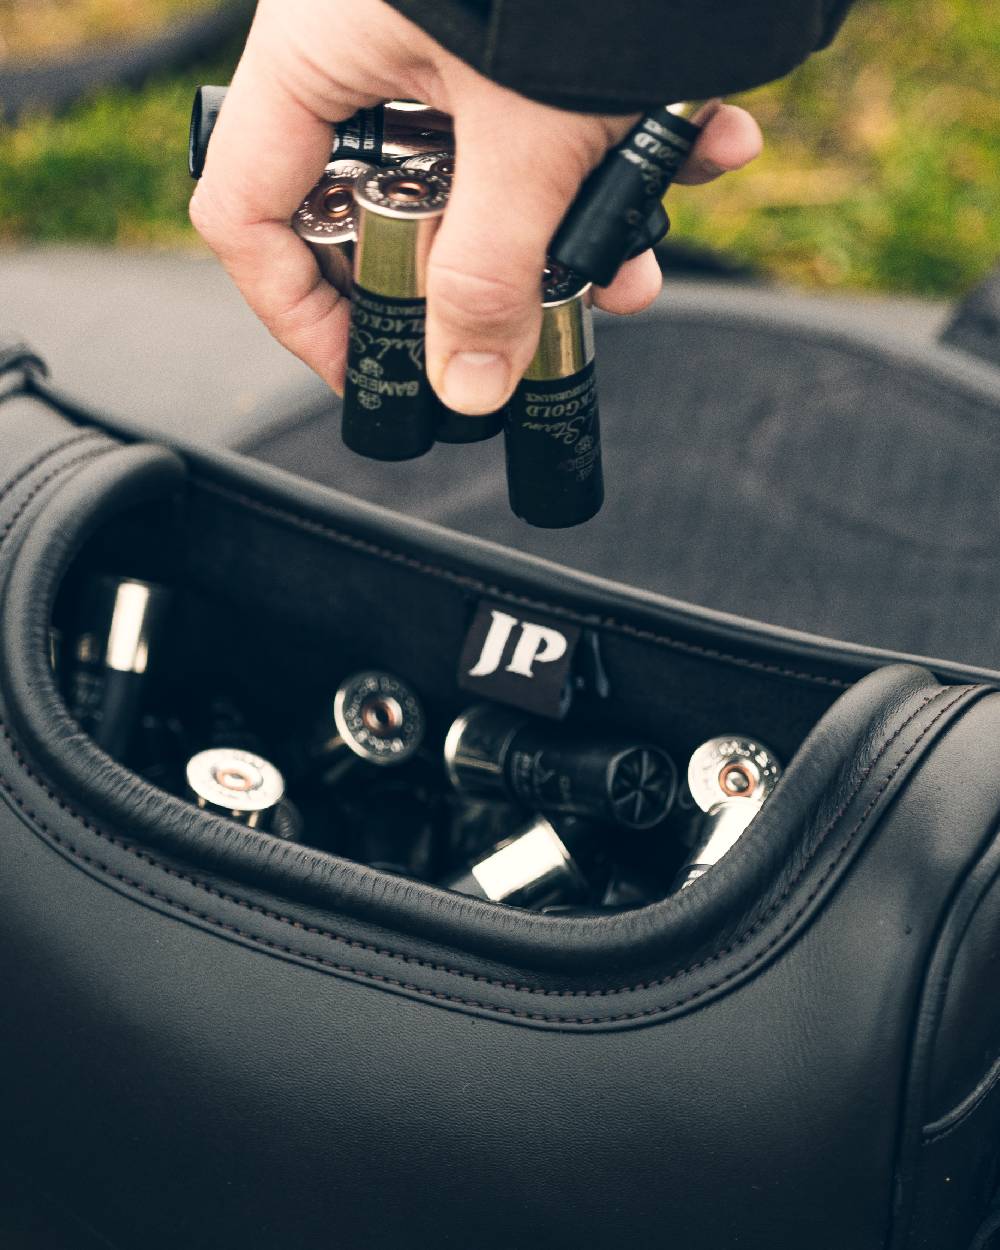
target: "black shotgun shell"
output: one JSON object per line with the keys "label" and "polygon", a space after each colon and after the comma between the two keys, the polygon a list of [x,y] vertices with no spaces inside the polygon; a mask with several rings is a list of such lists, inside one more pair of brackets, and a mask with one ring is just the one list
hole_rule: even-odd
{"label": "black shotgun shell", "polygon": [[354,297],[352,302],[342,424],[343,441],[351,450],[377,460],[404,460],[420,456],[433,447],[441,408],[426,376],[424,350],[426,310],[425,279],[427,255],[448,198],[449,182],[435,175],[414,170],[380,170],[358,180],[354,190],[358,209],[358,237],[355,249]]}
{"label": "black shotgun shell", "polygon": [[513,513],[526,522],[538,528],[568,528],[591,520],[601,509],[604,497],[597,391],[593,359],[579,371],[564,378],[545,380],[525,378],[520,382],[511,400],[505,425],[509,500]]}
{"label": "black shotgun shell", "polygon": [[439,401],[439,415],[436,433],[436,440],[441,443],[456,444],[465,444],[486,441],[498,435],[503,430],[505,410],[501,409],[491,414],[479,415],[469,415],[455,412]]}
{"label": "black shotgun shell", "polygon": [[434,445],[439,405],[424,372],[424,338],[427,303],[422,299],[389,299],[362,288],[356,279],[354,287],[342,414],[342,439],[350,450],[374,460],[395,461],[418,458]]}
{"label": "black shotgun shell", "polygon": [[464,794],[513,800],[531,811],[572,814],[635,830],[645,830],[661,824],[672,808],[677,792],[677,771],[671,757],[659,747],[645,742],[609,736],[579,736],[498,705],[482,704],[470,709],[452,723],[444,747],[445,768],[454,787]]}
{"label": "black shotgun shell", "polygon": [[316,749],[320,756],[333,757],[342,747],[367,764],[384,767],[395,767],[408,761],[420,750],[426,731],[425,715],[421,701],[415,690],[404,680],[384,671],[374,670],[354,674],[343,682],[336,692],[333,708],[335,733]]}
{"label": "black shotgun shell", "polygon": [[[336,156],[353,157],[384,165],[432,154],[438,158],[454,153],[453,118],[429,106],[413,101],[393,100],[372,108],[361,110],[348,120],[335,126]],[[443,169],[434,169],[430,172],[441,173]]]}
{"label": "black shotgun shell", "polygon": [[655,248],[668,234],[671,226],[670,219],[661,200],[656,200],[647,216],[646,220],[636,233],[626,259],[631,259],[651,248]]}
{"label": "black shotgun shell", "polygon": [[[407,101],[390,101],[385,104],[360,110],[345,121],[336,124],[329,160],[354,159],[381,164],[430,153],[440,156],[454,150],[454,140],[451,117],[428,106]],[[197,180],[202,175],[209,143],[228,88],[216,85],[203,85],[197,89],[193,103],[189,135],[188,163],[190,175]]]}
{"label": "black shotgun shell", "polygon": [[538,350],[508,404],[504,428],[509,499],[513,513],[531,525],[546,528],[566,528],[588,521],[601,509],[604,493],[589,281],[551,265],[543,280],[543,318]]}
{"label": "black shotgun shell", "polygon": [[172,595],[164,586],[135,579],[106,576],[96,579],[87,590],[72,648],[72,664],[68,677],[68,699],[72,713],[82,727],[109,754],[118,759],[124,758],[138,722],[148,667],[158,647],[165,615]]}
{"label": "black shotgun shell", "polygon": [[189,134],[188,157],[188,167],[192,178],[199,179],[203,172],[209,143],[228,89],[226,86],[203,85],[197,88],[192,106]]}
{"label": "black shotgun shell", "polygon": [[663,106],[645,115],[621,143],[613,147],[584,183],[552,241],[549,253],[554,260],[602,287],[610,284],[624,260],[633,252],[637,233],[642,229],[690,153],[701,128]]}

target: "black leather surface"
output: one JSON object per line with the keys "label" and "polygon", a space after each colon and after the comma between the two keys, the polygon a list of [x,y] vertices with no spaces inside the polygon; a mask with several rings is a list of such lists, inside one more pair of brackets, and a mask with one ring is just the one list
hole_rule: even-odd
{"label": "black leather surface", "polygon": [[[387,517],[222,457],[174,454],[85,437],[20,400],[9,410],[12,455],[0,501],[0,969],[0,1102],[5,1120],[0,1155],[43,1182],[117,1250],[335,1245],[353,1248],[675,1245],[681,1250],[966,1250],[990,1200],[996,1108],[988,1097],[941,1144],[926,1131],[945,1104],[981,1079],[984,1048],[949,1044],[988,941],[1000,778],[984,761],[1000,727],[1000,696],[987,681],[944,686],[918,666],[879,667],[882,657],[693,613]],[[454,620],[481,580],[523,603],[544,584],[547,606],[581,615],[609,641],[613,719],[644,681],[668,721],[674,691],[731,690],[734,708],[767,690],[769,718],[801,714],[803,693],[825,705],[770,802],[731,855],[686,893],[629,915],[596,920],[547,918],[457,897],[214,820],[140,783],[76,732],[59,703],[46,660],[47,619],[62,573],[101,523],[124,532],[142,514],[139,537],[178,538],[177,576],[192,578],[191,622],[231,604],[254,646],[287,630],[308,658],[339,598],[322,581],[325,566],[344,591],[391,573],[401,588],[420,583],[432,619]],[[419,633],[421,600],[406,589],[413,648],[441,646],[442,632]],[[243,574],[265,560],[288,569],[281,591]],[[950,1004],[935,968],[969,961]]]}
{"label": "black leather surface", "polygon": [[[311,961],[291,956],[287,926],[264,920],[74,827],[75,847],[51,845],[22,824],[4,829],[3,941],[13,969],[10,999],[19,1003],[16,1035],[6,1019],[6,1068],[21,1077],[5,1094],[22,1151],[44,1175],[59,1175],[75,1206],[124,1246],[312,1245],[334,1223],[343,1246],[424,1246],[458,1239],[473,1225],[483,1246],[527,1244],[648,1244],[666,1219],[685,1246],[883,1245],[896,1120],[884,1102],[907,1048],[914,979],[914,926],[923,933],[942,900],[921,878],[919,910],[910,873],[900,878],[898,848],[879,840],[873,877],[859,872],[777,965],[701,1010],[654,1028],[590,1035],[528,1029],[435,999],[328,973],[335,941],[315,943]],[[721,1166],[735,1202],[707,1204],[703,1178]],[[32,792],[36,821],[52,821],[51,802]],[[867,954],[865,977],[842,983],[861,950]],[[276,1141],[289,1164],[277,1184],[273,1146]],[[41,1131],[58,1106],[60,1134]],[[39,933],[37,914],[60,918]],[[756,1214],[746,1203],[758,1191],[765,1195]],[[438,996],[455,976],[437,973]],[[950,855],[969,854],[950,839]]]}
{"label": "black leather surface", "polygon": [[970,1250],[996,1250],[997,1245],[1000,1238],[1000,1201],[993,1208],[977,1232],[977,1236],[970,1246]]}
{"label": "black leather surface", "polygon": [[108,1250],[109,1243],[84,1225],[66,1209],[60,1199],[40,1189],[21,1174],[0,1169],[0,1243],[8,1250]]}
{"label": "black leather surface", "polygon": [[[846,10],[848,0],[791,4],[784,0],[759,3],[751,9],[732,3],[678,6],[670,13],[671,33],[662,35],[663,11],[654,0],[631,0],[627,10],[617,11],[591,1],[542,7],[522,0],[485,4],[480,0],[393,0],[394,6],[446,46],[489,77],[521,93],[581,111],[639,112],[672,94],[683,99],[700,99],[757,85],[780,76],[832,38]],[[584,44],[586,57],[576,50]]]}
{"label": "black leather surface", "polygon": [[762,291],[677,291],[668,286],[655,308],[635,319],[600,318],[597,323],[597,359],[607,498],[602,514],[582,527],[566,531],[534,530],[511,514],[507,500],[501,440],[467,447],[439,446],[420,461],[390,466],[363,460],[341,446],[337,402],[304,414],[302,424],[260,440],[254,450],[262,459],[364,499],[620,582],[710,608],[838,639],[993,668],[1000,664],[1000,632],[980,607],[1000,595],[995,554],[1000,543],[993,498],[1000,465],[996,433],[1000,416],[1000,372],[929,342],[900,343],[858,315],[854,328],[827,312]]}
{"label": "black leather surface", "polygon": [[[955,1229],[963,1229],[961,1244],[972,1239],[976,1213],[983,1208],[1000,1181],[1000,1093],[998,1086],[997,1016],[992,988],[995,983],[1000,896],[996,881],[1000,870],[1000,843],[994,832],[990,844],[972,872],[961,883],[940,934],[925,984],[914,1048],[912,1118],[920,1114],[924,1121],[920,1133],[910,1133],[911,1147],[902,1167],[911,1178],[900,1221],[909,1228],[913,1245],[930,1250]],[[958,772],[954,779],[957,794],[963,795],[971,777]],[[975,751],[969,757],[975,769]]]}

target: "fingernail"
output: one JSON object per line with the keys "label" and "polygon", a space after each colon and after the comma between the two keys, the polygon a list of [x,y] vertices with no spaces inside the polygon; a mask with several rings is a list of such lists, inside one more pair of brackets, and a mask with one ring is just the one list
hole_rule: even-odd
{"label": "fingernail", "polygon": [[494,412],[506,400],[509,372],[508,362],[501,356],[493,352],[461,351],[453,354],[448,362],[442,378],[443,400],[448,407],[472,415],[479,415]]}

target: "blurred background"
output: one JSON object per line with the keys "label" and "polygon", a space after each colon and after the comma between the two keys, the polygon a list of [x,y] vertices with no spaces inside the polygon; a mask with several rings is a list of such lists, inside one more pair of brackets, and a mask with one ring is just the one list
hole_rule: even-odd
{"label": "blurred background", "polygon": [[[756,165],[707,189],[671,191],[675,238],[709,246],[780,279],[806,287],[951,297],[971,287],[1000,257],[1000,8],[980,0],[860,0],[835,45],[784,80],[740,98],[760,120],[768,147]],[[229,81],[252,7],[239,0],[0,0],[0,97],[7,119],[0,123],[0,245],[68,242],[162,249],[201,249],[185,216],[191,185],[184,167],[189,106],[196,83]],[[100,86],[123,76],[131,85]]]}

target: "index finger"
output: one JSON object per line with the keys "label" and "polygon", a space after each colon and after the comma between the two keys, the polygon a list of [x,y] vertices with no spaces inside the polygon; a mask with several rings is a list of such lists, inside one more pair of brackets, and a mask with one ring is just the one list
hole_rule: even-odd
{"label": "index finger", "polygon": [[309,247],[292,232],[289,222],[302,199],[321,174],[331,150],[331,123],[349,117],[359,105],[349,99],[326,120],[300,102],[275,74],[266,49],[259,51],[252,30],[208,146],[205,169],[189,206],[192,223],[219,258],[249,304],[274,336],[336,389],[340,386],[346,347],[347,303],[323,278]]}

